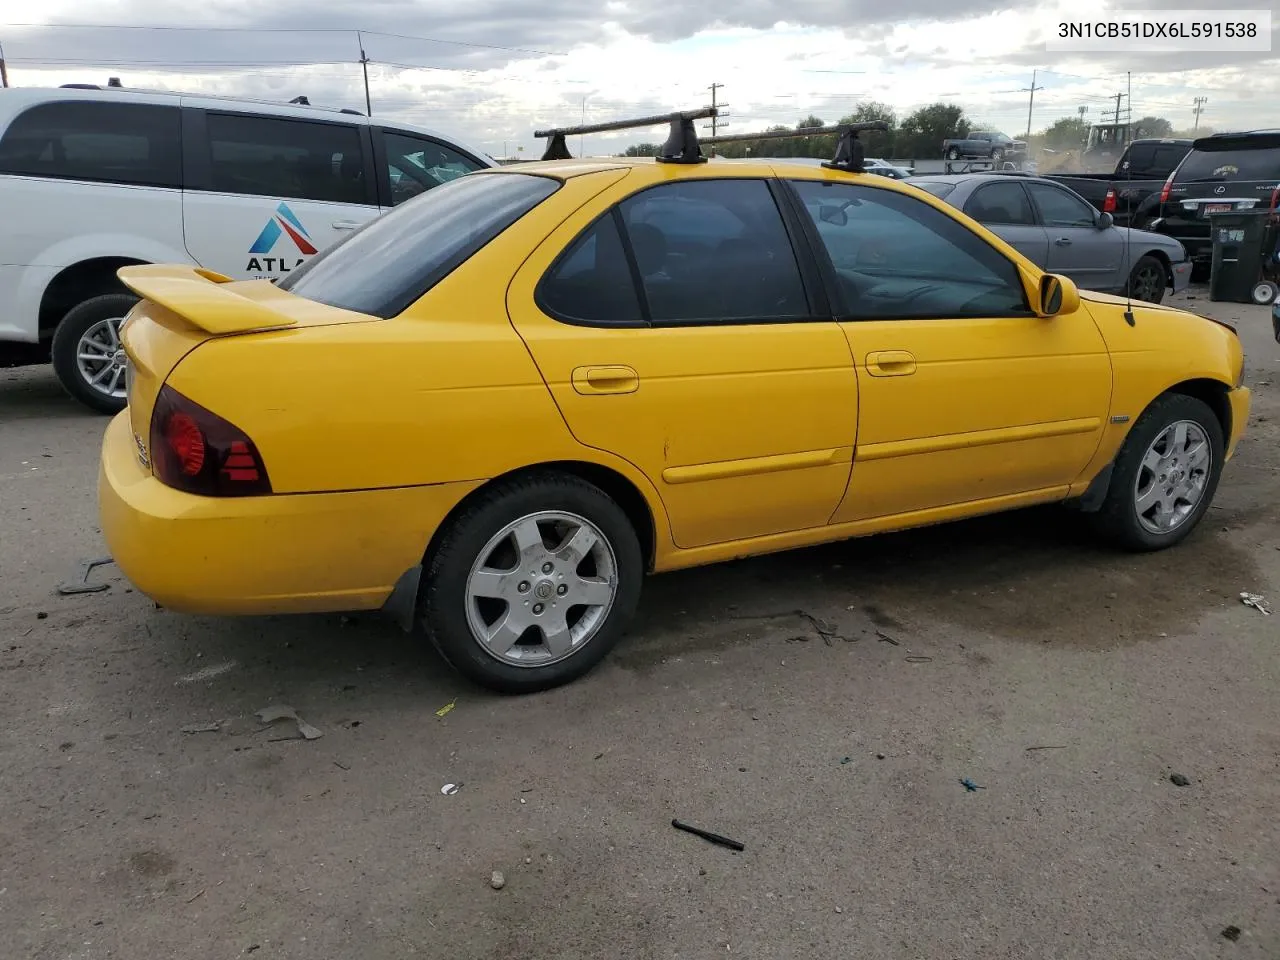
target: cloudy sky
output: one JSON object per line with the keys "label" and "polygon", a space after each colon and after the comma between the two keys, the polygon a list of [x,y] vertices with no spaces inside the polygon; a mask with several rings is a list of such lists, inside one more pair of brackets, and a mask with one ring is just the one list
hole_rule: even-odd
{"label": "cloudy sky", "polygon": [[[940,98],[961,105],[972,119],[1017,136],[1025,133],[1032,71],[1037,71],[1034,130],[1087,107],[1086,119],[1101,121],[1132,74],[1132,116],[1165,116],[1179,128],[1191,127],[1194,97],[1207,97],[1200,125],[1220,129],[1280,125],[1280,42],[1267,53],[1197,53],[1068,54],[1045,51],[1046,30],[1060,14],[1076,18],[1115,10],[1170,9],[1156,0],[1049,0],[1034,10],[1005,0],[740,0],[729,3],[688,2],[683,9],[661,0],[380,0],[370,3],[311,0],[216,0],[184,10],[157,0],[45,0],[29,7],[1,0],[0,37],[13,85],[33,86],[120,78],[129,85],[287,99],[305,93],[313,103],[364,108],[357,30],[363,31],[374,114],[432,127],[467,140],[495,155],[539,148],[530,135],[535,128],[704,106],[714,81],[730,115],[725,132],[746,132],[815,115],[833,121],[868,99],[887,102],[901,113]],[[587,153],[615,152],[650,135],[625,133],[588,137]]]}

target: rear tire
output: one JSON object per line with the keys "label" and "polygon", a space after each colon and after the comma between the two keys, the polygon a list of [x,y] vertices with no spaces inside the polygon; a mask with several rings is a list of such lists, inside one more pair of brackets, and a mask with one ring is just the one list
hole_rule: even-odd
{"label": "rear tire", "polygon": [[623,509],[599,488],[571,475],[544,475],[503,483],[486,492],[451,521],[430,558],[423,595],[423,625],[434,646],[453,667],[475,683],[501,693],[518,694],[548,690],[581,677],[601,661],[621,637],[637,606],[645,566],[637,534]]}
{"label": "rear tire", "polygon": [[1179,394],[1164,394],[1152,403],[1135,424],[1117,456],[1107,495],[1100,511],[1092,517],[1096,530],[1115,545],[1134,551],[1157,551],[1177,544],[1193,531],[1212,502],[1221,475],[1225,446],[1223,430],[1215,414],[1202,400]]}
{"label": "rear tire", "polygon": [[138,298],[129,294],[112,293],[98,296],[82,302],[67,313],[56,329],[52,343],[52,361],[55,372],[68,393],[87,407],[101,413],[116,414],[126,407],[124,354],[119,338],[119,327],[125,317],[138,302]]}
{"label": "rear tire", "polygon": [[1155,304],[1161,303],[1165,294],[1167,282],[1164,266],[1157,258],[1144,254],[1134,265],[1128,280],[1127,290],[1132,298]]}

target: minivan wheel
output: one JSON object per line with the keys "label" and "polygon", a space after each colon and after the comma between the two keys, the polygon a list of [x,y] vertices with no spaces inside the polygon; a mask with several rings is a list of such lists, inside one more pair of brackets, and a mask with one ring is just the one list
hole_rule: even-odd
{"label": "minivan wheel", "polygon": [[551,475],[515,480],[485,493],[451,522],[430,559],[423,594],[423,627],[439,652],[458,671],[480,685],[502,693],[527,693],[550,689],[579,678],[602,660],[619,639],[639,602],[644,561],[636,532],[623,509],[599,488],[571,475]]}
{"label": "minivan wheel", "polygon": [[126,407],[126,358],[119,334],[121,323],[138,301],[133,295],[113,293],[94,297],[71,309],[56,329],[52,344],[52,359],[55,372],[66,390],[77,400],[96,411],[111,414],[117,413]]}
{"label": "minivan wheel", "polygon": [[1224,432],[1215,414],[1202,400],[1179,394],[1166,394],[1157,399],[1138,419],[1117,456],[1104,505],[1093,519],[1101,533],[1122,547],[1137,551],[1153,551],[1173,546],[1191,533],[1211,504],[1221,473],[1224,456]]}
{"label": "minivan wheel", "polygon": [[1149,303],[1160,304],[1165,294],[1167,280],[1163,265],[1157,258],[1145,254],[1135,264],[1131,272],[1128,283],[1128,291],[1133,298]]}

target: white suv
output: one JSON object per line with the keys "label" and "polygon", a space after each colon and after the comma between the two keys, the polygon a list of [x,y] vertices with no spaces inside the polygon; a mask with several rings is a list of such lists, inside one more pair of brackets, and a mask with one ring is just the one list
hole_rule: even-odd
{"label": "white suv", "polygon": [[114,413],[125,406],[124,360],[117,335],[119,324],[136,300],[115,277],[120,266],[148,262],[191,263],[236,279],[280,277],[381,212],[447,180],[497,163],[484,153],[434,132],[368,118],[354,111],[159,92],[76,86],[53,89],[0,89],[0,367],[51,361],[70,394],[96,410]]}

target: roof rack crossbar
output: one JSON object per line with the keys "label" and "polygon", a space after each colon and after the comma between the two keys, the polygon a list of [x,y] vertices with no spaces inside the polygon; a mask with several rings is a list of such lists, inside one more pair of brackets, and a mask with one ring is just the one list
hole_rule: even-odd
{"label": "roof rack crossbar", "polygon": [[717,108],[707,108],[699,110],[678,112],[639,118],[562,128],[535,131],[534,137],[549,140],[542,160],[557,160],[572,159],[566,140],[568,136],[652,127],[666,123],[670,125],[670,133],[660,153],[656,158],[659,162],[676,163],[704,163],[693,121],[718,116]]}
{"label": "roof rack crossbar", "polygon": [[834,135],[838,137],[835,154],[832,160],[823,162],[822,166],[827,168],[861,173],[864,168],[865,152],[858,138],[859,132],[874,131],[886,132],[890,129],[886,120],[869,121],[748,134],[723,135],[704,139],[701,143],[712,144],[766,140],[796,139],[815,136]]}

